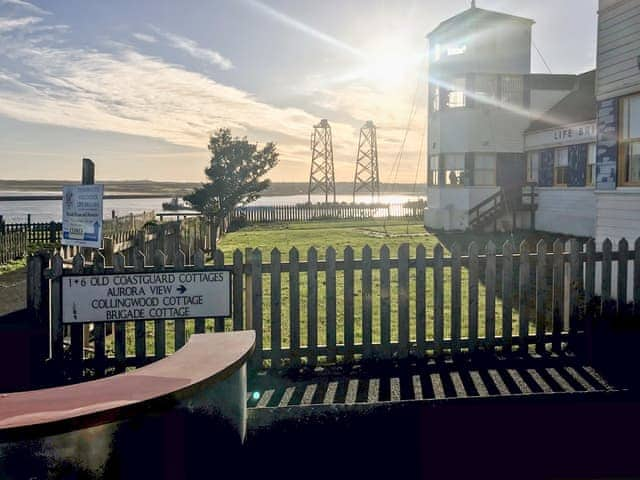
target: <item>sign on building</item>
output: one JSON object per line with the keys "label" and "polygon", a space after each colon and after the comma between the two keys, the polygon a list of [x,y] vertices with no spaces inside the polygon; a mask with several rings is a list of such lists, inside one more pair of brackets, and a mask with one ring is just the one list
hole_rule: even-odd
{"label": "sign on building", "polygon": [[75,185],[73,186],[65,186],[63,190],[63,201],[62,244],[93,248],[101,248],[103,231],[103,185]]}
{"label": "sign on building", "polygon": [[614,190],[617,184],[618,130],[618,106],[617,99],[610,99],[599,102],[598,107],[598,135],[596,163],[596,186],[598,190]]}
{"label": "sign on building", "polygon": [[229,317],[231,313],[231,272],[227,270],[203,270],[200,271],[108,274],[98,275],[66,276],[62,277],[62,307],[63,323],[111,322],[115,321],[177,319],[212,317]]}

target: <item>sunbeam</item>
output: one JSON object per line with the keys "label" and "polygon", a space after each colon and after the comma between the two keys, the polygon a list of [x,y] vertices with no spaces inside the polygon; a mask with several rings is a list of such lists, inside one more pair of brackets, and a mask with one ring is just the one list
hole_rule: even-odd
{"label": "sunbeam", "polygon": [[338,48],[349,53],[359,57],[364,57],[364,53],[360,50],[338,39],[316,29],[309,25],[271,7],[258,0],[242,0],[271,18],[290,27],[302,32],[311,37]]}

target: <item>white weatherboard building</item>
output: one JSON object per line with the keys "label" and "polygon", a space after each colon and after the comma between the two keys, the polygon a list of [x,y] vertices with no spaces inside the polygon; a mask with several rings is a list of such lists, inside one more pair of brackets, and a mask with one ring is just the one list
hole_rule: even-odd
{"label": "white weatherboard building", "polygon": [[[532,20],[473,7],[442,23],[429,35],[430,59],[427,208],[425,212],[425,224],[429,229],[464,230],[470,228],[534,228],[542,231],[593,237],[599,242],[608,237],[615,242],[623,237],[632,240],[640,235],[640,0],[600,0],[597,70],[580,75],[551,75],[530,73]],[[526,194],[534,188],[536,195],[534,208]]]}
{"label": "white weatherboard building", "polygon": [[597,160],[596,203],[595,215],[596,219],[595,239],[598,243],[609,237],[615,244],[623,237],[632,242],[640,235],[640,0],[600,0],[599,7],[596,87],[598,134]]}

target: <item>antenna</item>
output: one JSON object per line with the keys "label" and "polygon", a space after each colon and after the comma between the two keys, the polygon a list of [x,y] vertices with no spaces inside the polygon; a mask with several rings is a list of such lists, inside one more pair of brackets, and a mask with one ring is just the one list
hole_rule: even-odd
{"label": "antenna", "polygon": [[329,203],[329,195],[332,194],[334,204],[336,200],[335,179],[334,170],[332,140],[331,128],[327,120],[323,119],[319,124],[314,126],[314,130],[311,139],[311,144],[312,158],[310,175],[308,193],[308,202],[311,203],[311,195],[314,191],[319,190],[325,194],[325,203]]}
{"label": "antenna", "polygon": [[377,194],[378,198],[380,193],[379,181],[378,158],[376,128],[372,121],[367,121],[363,126],[360,131],[355,177],[354,176],[353,198],[354,204],[356,199],[356,195],[359,191],[364,190],[370,192],[373,199]]}

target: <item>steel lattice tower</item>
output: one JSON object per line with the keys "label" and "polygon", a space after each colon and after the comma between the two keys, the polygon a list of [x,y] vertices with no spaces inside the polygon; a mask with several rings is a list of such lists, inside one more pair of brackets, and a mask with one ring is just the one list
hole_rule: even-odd
{"label": "steel lattice tower", "polygon": [[318,190],[325,193],[325,203],[329,203],[329,194],[333,196],[332,200],[335,204],[336,198],[335,181],[332,140],[331,128],[327,120],[323,119],[319,124],[314,126],[314,130],[311,139],[311,144],[312,158],[309,183],[308,196],[308,202],[311,203],[311,194]]}
{"label": "steel lattice tower", "polygon": [[356,167],[354,179],[353,196],[354,204],[357,193],[364,190],[371,193],[372,199],[380,193],[377,144],[376,127],[372,121],[367,121],[360,130],[359,142]]}

